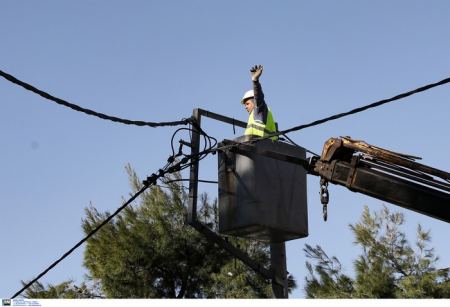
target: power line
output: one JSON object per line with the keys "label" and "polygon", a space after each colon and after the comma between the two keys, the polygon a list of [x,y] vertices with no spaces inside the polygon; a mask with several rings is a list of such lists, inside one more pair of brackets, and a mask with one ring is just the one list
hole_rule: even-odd
{"label": "power line", "polygon": [[[195,156],[186,156],[178,163],[170,167],[170,162],[162,169],[159,170],[158,174],[153,174],[144,181],[144,186],[125,203],[87,235],[56,261],[11,297],[15,298],[28,288],[68,256],[110,221],[141,194],[151,185],[155,185],[158,179],[168,173],[179,171],[192,164],[194,162],[181,166],[194,158],[200,160],[208,155],[226,147],[216,148],[217,140],[206,134],[194,120],[186,119],[181,121],[156,123],[139,121],[132,121],[110,116],[87,109],[78,106],[44,92],[0,70],[0,75],[10,81],[45,98],[78,111],[104,119],[127,124],[156,127],[161,126],[171,126],[191,123],[205,138],[205,149]],[[407,97],[450,82],[450,77],[436,83],[430,84],[405,93],[400,94],[391,98],[378,101],[362,107],[357,108],[347,112],[337,114],[323,119],[317,120],[308,124],[301,125],[253,140],[257,141],[275,136],[284,135],[291,132],[296,131],[320,124],[346,116],[358,113],[366,110],[372,108]],[[174,151],[173,146],[173,141],[174,135],[180,130],[177,130],[172,137],[172,151]],[[175,156],[171,156],[168,161],[173,160]],[[202,182],[215,183],[206,180]],[[216,142],[213,146],[211,139]],[[288,138],[291,142],[295,144],[293,141]],[[231,147],[237,146],[233,144]]]}
{"label": "power line", "polygon": [[109,216],[101,223],[87,235],[48,267],[43,271],[35,278],[29,282],[25,285],[10,298],[13,299],[19,295],[47,273],[57,265],[74,251],[91,237],[104,226],[108,223],[140,195],[150,186],[156,184],[157,180],[162,177],[166,174],[178,171],[182,164],[187,162],[190,158],[184,158],[183,160],[174,165],[170,167],[166,165],[165,169],[160,169],[158,174],[153,174],[149,177],[143,182],[143,187],[137,192],[126,202],[120,207],[111,215]]}
{"label": "power line", "polygon": [[[187,163],[191,160],[196,159],[199,161],[206,157],[211,151],[212,147],[216,146],[217,140],[207,135],[204,131],[200,129],[200,133],[205,136],[207,142],[209,143],[209,147],[195,155],[185,155],[181,160],[174,164],[176,156],[182,155],[181,149],[178,154],[169,157],[165,166],[156,173],[152,174],[143,181],[143,187],[137,192],[126,202],[81,240],[43,271],[35,278],[22,287],[19,291],[14,294],[11,299],[13,299],[19,295],[57,265],[74,251],[91,237],[105,225],[109,222],[132,202],[149,187],[152,185],[156,185],[157,180],[169,173],[179,172],[187,166],[193,165],[193,162]],[[216,183],[211,181],[203,180],[201,182]],[[211,139],[215,141],[215,144],[212,143]],[[170,182],[179,181],[180,180],[174,180]],[[179,131],[177,130],[174,134],[175,134]]]}
{"label": "power line", "polygon": [[127,206],[133,201],[142,193],[148,188],[148,186],[144,186],[126,202],[120,207],[110,216],[107,218],[99,225],[86,236],[72,247],[72,248],[62,255],[59,259],[54,262],[47,268],[43,271],[35,278],[31,281],[24,285],[22,289],[21,289],[10,298],[13,299],[19,295],[28,288],[35,282],[38,280],[57,265],[74,251],[86,241],[91,237],[99,230],[110,221]]}
{"label": "power line", "polygon": [[124,119],[113,116],[108,115],[84,108],[77,105],[56,97],[33,86],[27,83],[22,81],[7,73],[0,70],[0,75],[9,81],[45,98],[52,101],[76,111],[80,112],[106,120],[110,120],[111,121],[128,125],[144,126],[155,127],[170,126],[185,125],[189,123],[191,119],[183,119],[179,121],[161,122],[153,122],[139,121]]}
{"label": "power line", "polygon": [[275,136],[284,135],[291,132],[301,130],[310,127],[322,124],[329,121],[334,120],[364,111],[368,109],[377,107],[387,103],[402,99],[415,94],[428,90],[432,88],[446,84],[450,82],[450,78],[446,78],[438,82],[426,85],[418,88],[395,96],[391,98],[380,100],[370,104],[350,110],[351,111],[341,113],[321,119],[314,121],[310,123],[297,126],[289,129],[266,135],[258,140],[266,139]]}
{"label": "power line", "polygon": [[[450,78],[446,78],[438,82],[426,85],[418,88],[395,96],[391,98],[380,100],[364,106],[356,108],[347,112],[341,113],[311,122],[311,123],[301,125],[288,129],[280,131],[265,135],[265,136],[252,139],[245,143],[255,143],[265,139],[268,139],[274,136],[278,136],[283,135],[289,141],[294,145],[299,146],[287,136],[287,133],[304,129],[310,127],[322,124],[329,121],[337,119],[364,111],[368,109],[377,107],[387,103],[402,99],[407,97],[430,89],[450,82]],[[217,152],[217,151],[239,146],[237,143],[232,145],[226,145],[219,147],[209,149],[209,152]],[[306,151],[316,156],[320,156],[319,155],[307,149]],[[198,123],[191,123],[194,125],[198,126]]]}

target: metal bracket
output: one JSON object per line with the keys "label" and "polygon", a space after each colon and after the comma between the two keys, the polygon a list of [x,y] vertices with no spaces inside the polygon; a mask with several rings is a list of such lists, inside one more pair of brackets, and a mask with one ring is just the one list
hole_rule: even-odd
{"label": "metal bracket", "polygon": [[356,167],[358,164],[360,157],[358,156],[353,156],[351,160],[349,173],[347,179],[346,183],[346,187],[352,190],[352,188],[356,171]]}
{"label": "metal bracket", "polygon": [[315,163],[313,171],[315,172],[322,177],[329,181],[331,181],[334,173],[337,160],[334,160],[330,162],[326,162],[319,160],[315,162]]}

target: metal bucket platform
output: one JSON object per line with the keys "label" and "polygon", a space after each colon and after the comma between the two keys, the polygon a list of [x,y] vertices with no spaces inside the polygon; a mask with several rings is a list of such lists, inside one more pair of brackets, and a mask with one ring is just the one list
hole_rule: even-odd
{"label": "metal bucket platform", "polygon": [[[265,139],[243,149],[238,147],[231,148],[220,151],[218,156],[219,186],[219,233],[252,239],[265,242],[278,243],[308,236],[307,198],[306,179],[307,171],[300,165],[271,158],[260,153],[265,152],[270,152],[306,160],[306,149],[282,142]],[[220,146],[249,141],[249,136],[244,136],[231,141],[225,140],[218,145]]]}

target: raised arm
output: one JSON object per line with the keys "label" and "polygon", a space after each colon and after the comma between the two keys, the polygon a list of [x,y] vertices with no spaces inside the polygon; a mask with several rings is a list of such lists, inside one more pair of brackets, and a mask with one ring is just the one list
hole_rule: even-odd
{"label": "raised arm", "polygon": [[251,77],[253,82],[253,86],[255,101],[257,107],[260,108],[266,104],[264,98],[264,94],[262,90],[261,83],[260,85],[259,79],[263,71],[263,66],[261,65],[255,65],[255,66],[251,68],[250,73],[251,71]]}

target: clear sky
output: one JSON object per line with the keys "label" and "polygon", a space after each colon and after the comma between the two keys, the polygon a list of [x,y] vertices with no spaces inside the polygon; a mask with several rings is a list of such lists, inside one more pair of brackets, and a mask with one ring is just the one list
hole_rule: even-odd
{"label": "clear sky", "polygon": [[[87,108],[124,118],[149,121],[169,121],[189,117],[193,108],[202,108],[246,121],[248,115],[238,101],[251,86],[249,67],[262,63],[265,68],[261,81],[267,100],[282,130],[389,97],[450,76],[450,1],[443,1],[144,1],[0,1],[0,69],[53,94]],[[0,78],[0,193],[1,197],[0,250],[0,297],[9,297],[21,288],[20,280],[30,280],[82,238],[81,220],[84,216],[84,208],[91,203],[100,210],[114,211],[131,192],[124,166],[129,162],[142,178],[162,167],[170,153],[170,138],[175,128],[145,128],[121,125],[82,114],[57,105]],[[290,134],[293,140],[312,151],[320,152],[327,138],[347,135],[381,147],[422,157],[425,164],[450,172],[450,86],[446,85],[363,113]],[[336,186],[330,186],[329,220],[323,223],[319,195],[319,178],[308,176],[309,227],[310,237],[287,243],[288,269],[297,279],[299,287],[291,297],[304,298],[305,258],[302,249],[305,243],[322,246],[328,254],[338,256],[347,274],[353,272],[352,261],[359,252],[347,225],[358,220],[365,204],[373,210],[381,209],[383,202]],[[435,251],[440,257],[439,267],[450,267],[449,224],[388,204],[389,208],[406,213],[405,231],[413,242],[418,222],[431,231]],[[82,252],[81,247],[44,277],[41,282],[58,283],[71,278],[78,282],[83,281]],[[204,119],[205,131],[220,140],[235,137],[230,126]],[[212,180],[217,178],[217,156],[211,156],[200,167],[200,178]],[[199,187],[213,198],[217,196],[217,187],[203,184]]]}

